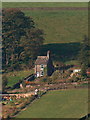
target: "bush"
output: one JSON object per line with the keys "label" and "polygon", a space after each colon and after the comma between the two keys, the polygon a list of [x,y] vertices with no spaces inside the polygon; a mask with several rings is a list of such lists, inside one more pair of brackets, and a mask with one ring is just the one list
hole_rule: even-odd
{"label": "bush", "polygon": [[86,81],[87,79],[87,77],[83,76],[82,76],[81,72],[77,72],[79,73],[75,73],[71,78],[71,82],[75,82]]}
{"label": "bush", "polygon": [[11,106],[15,106],[15,104],[13,101],[11,102],[10,103]]}
{"label": "bush", "polygon": [[41,80],[43,82],[47,82],[47,77],[42,77]]}
{"label": "bush", "polygon": [[70,77],[71,73],[71,71],[69,70],[67,70],[62,74],[63,78],[67,78]]}
{"label": "bush", "polygon": [[57,80],[59,78],[59,74],[60,74],[59,70],[56,70],[52,75],[51,77],[53,82],[54,81]]}
{"label": "bush", "polygon": [[71,80],[71,82],[77,82],[81,80],[77,77],[73,77]]}
{"label": "bush", "polygon": [[8,81],[6,76],[4,74],[2,77],[2,92],[5,92],[6,85],[8,84]]}

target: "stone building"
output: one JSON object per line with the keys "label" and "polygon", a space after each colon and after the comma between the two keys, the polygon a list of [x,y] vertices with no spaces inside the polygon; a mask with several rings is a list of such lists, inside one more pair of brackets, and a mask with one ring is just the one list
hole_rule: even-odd
{"label": "stone building", "polygon": [[47,53],[47,56],[38,56],[35,62],[35,66],[34,70],[35,68],[35,73],[36,77],[48,76],[52,75],[53,71],[54,71],[54,67],[51,59],[50,52],[49,50]]}

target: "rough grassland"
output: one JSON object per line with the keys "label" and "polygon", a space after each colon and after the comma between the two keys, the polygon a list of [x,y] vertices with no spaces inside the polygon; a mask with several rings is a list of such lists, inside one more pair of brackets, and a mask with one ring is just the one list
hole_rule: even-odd
{"label": "rough grassland", "polygon": [[3,9],[4,7],[6,8],[10,7],[14,8],[16,7],[21,8],[23,7],[23,12],[28,16],[32,17],[34,21],[35,22],[37,27],[42,29],[43,30],[45,35],[44,34],[45,42],[43,42],[47,44],[50,43],[61,43],[74,42],[78,42],[82,41],[83,37],[83,36],[88,34],[88,9],[78,10],[49,10],[46,9],[42,10],[28,10],[24,9],[24,8],[37,7],[50,7],[48,8],[55,7],[60,7],[58,8],[65,7],[88,7],[88,4],[86,3],[67,3],[63,2],[65,3],[3,3]]}
{"label": "rough grassland", "polygon": [[[31,17],[34,21],[37,27],[43,30],[44,32],[44,37],[45,39],[44,44],[40,53],[42,55],[46,54],[47,50],[49,50],[52,52],[53,58],[54,61],[58,60],[59,61],[64,61],[62,62],[73,64],[73,63],[77,64],[77,59],[76,57],[78,53],[80,45],[79,43],[84,39],[84,35],[87,35],[88,33],[88,9],[84,9],[74,10],[76,9],[70,10],[65,10],[57,9],[52,10],[53,7],[59,7],[57,8],[68,7],[76,7],[80,8],[84,7],[86,8],[88,7],[88,3],[81,3],[77,2],[75,3],[71,2],[67,3],[66,2],[60,3],[61,2],[57,3],[26,3],[28,2],[22,3],[23,2],[19,3],[15,2],[16,3],[10,3],[6,2],[8,3],[3,3],[3,8],[7,8],[11,7],[13,8],[17,7],[19,8],[23,8],[22,10],[26,15]],[[41,7],[45,8],[41,10],[39,9],[34,10],[26,9],[24,8],[32,8],[30,7],[35,7],[39,8]],[[52,9],[45,9],[46,7],[50,8]]]}
{"label": "rough grassland", "polygon": [[88,14],[87,10],[45,10],[39,11],[41,10],[34,11],[28,10],[26,11],[26,10],[24,11],[26,15],[31,16],[35,22],[37,26],[37,27],[41,28],[44,32],[45,33],[44,38],[45,36],[45,42],[46,44],[51,43],[63,43],[74,42],[78,42],[82,41],[82,40],[85,34],[86,36],[88,32]]}
{"label": "rough grassland", "polygon": [[2,3],[3,7],[4,8],[8,8],[21,7],[87,7],[88,6],[88,2],[68,2],[70,3],[66,2],[57,2],[59,3],[55,2],[23,2],[25,3],[21,2],[4,2]]}
{"label": "rough grassland", "polygon": [[[71,63],[77,64],[77,62],[76,61],[72,62],[72,60],[76,60],[80,45],[79,43],[84,39],[84,35],[87,35],[88,33],[88,14],[87,10],[49,10],[51,9],[47,10],[24,10],[23,8],[23,13],[24,11],[27,16],[31,16],[35,22],[37,27],[43,30],[45,35],[44,36],[45,40],[44,43],[45,43],[40,53],[43,55],[49,50],[51,51],[54,59],[52,60],[64,61],[62,62],[73,64]],[[70,44],[71,42],[72,44],[72,45]]]}
{"label": "rough grassland", "polygon": [[49,92],[48,93],[39,99],[33,102],[31,106],[27,106],[29,107],[24,111],[23,111],[17,115],[17,118],[80,118],[86,115],[87,115],[88,111],[88,93],[87,89],[72,89],[70,90],[51,91]]}
{"label": "rough grassland", "polygon": [[18,82],[20,81],[18,80],[22,80],[26,77],[33,73],[33,69],[31,70],[27,70],[21,71],[17,71],[6,73],[5,74],[8,80],[8,85],[7,86],[11,87]]}

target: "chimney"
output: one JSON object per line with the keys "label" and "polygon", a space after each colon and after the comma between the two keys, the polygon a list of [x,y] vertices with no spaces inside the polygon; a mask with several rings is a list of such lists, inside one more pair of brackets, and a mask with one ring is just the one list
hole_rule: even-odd
{"label": "chimney", "polygon": [[50,57],[50,51],[47,51],[47,56],[49,60]]}

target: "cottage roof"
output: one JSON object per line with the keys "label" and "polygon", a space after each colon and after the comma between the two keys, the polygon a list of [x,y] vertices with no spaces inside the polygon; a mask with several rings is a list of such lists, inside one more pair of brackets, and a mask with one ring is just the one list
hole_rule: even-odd
{"label": "cottage roof", "polygon": [[47,64],[49,58],[46,56],[38,56],[35,62],[36,65]]}

